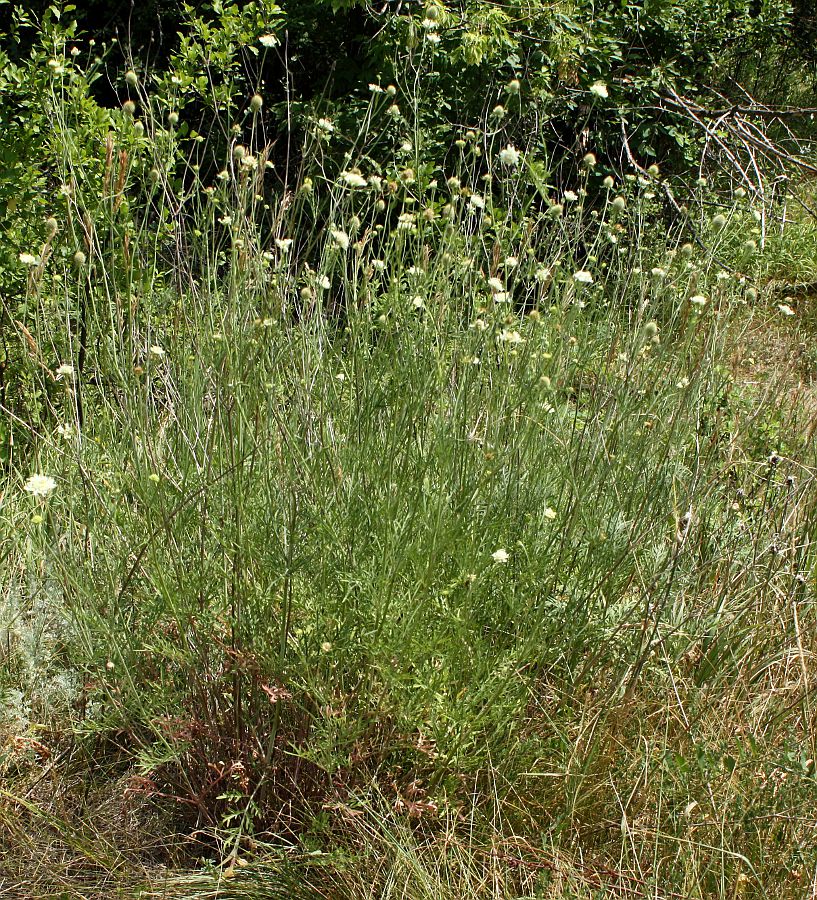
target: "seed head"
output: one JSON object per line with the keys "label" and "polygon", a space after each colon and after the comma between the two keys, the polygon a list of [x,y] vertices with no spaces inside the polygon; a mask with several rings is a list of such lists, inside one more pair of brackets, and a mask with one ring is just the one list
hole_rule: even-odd
{"label": "seed head", "polygon": [[81,250],[77,250],[73,256],[72,260],[75,268],[80,269],[85,265],[86,261],[86,254]]}
{"label": "seed head", "polygon": [[135,71],[130,70],[125,73],[125,80],[127,84],[131,87],[136,87],[138,83],[138,77]]}
{"label": "seed head", "polygon": [[250,108],[252,112],[257,114],[261,109],[263,105],[263,99],[260,95],[256,93],[252,97],[250,101]]}

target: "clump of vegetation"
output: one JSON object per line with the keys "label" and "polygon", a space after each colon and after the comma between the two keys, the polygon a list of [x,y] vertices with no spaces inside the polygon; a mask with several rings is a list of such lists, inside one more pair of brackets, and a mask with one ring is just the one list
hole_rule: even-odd
{"label": "clump of vegetation", "polygon": [[[212,897],[802,897],[815,876],[813,678],[815,481],[811,289],[814,239],[808,190],[785,187],[781,174],[813,171],[809,136],[772,107],[768,71],[732,45],[733,74],[751,72],[766,92],[720,114],[689,94],[695,71],[668,66],[645,83],[645,46],[671,55],[670,34],[705,41],[689,24],[706,9],[719,29],[750,39],[773,36],[779,60],[789,53],[790,12],[771,3],[751,17],[724,3],[630,4],[592,16],[581,4],[560,4],[549,23],[547,67],[524,27],[555,11],[438,3],[363,16],[384,17],[360,84],[294,97],[285,29],[326,4],[290,9],[265,2],[191,10],[164,68],[126,58],[111,81],[118,106],[105,106],[96,86],[106,64],[69,16],[52,7],[37,24],[18,12],[13,35],[38,35],[2,60],[4,85],[22,101],[0,142],[25,177],[6,201],[0,268],[3,340],[0,351],[2,576],[0,685],[2,878],[36,896],[123,896]],[[285,89],[264,80],[280,65]],[[607,40],[624,19],[635,31]]]}

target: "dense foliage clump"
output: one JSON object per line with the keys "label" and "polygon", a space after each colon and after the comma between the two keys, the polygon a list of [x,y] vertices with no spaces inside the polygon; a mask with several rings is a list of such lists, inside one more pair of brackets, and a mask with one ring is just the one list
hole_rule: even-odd
{"label": "dense foliage clump", "polygon": [[369,897],[800,897],[814,875],[814,740],[811,690],[815,626],[814,290],[817,237],[808,179],[817,170],[803,95],[814,65],[801,41],[810,10],[778,1],[353,3],[147,3],[124,18],[116,3],[69,8],[9,4],[0,55],[0,152],[11,178],[0,186],[0,623],[4,649],[0,664],[0,830],[12,853],[0,857],[0,877],[36,896],[89,896],[117,879],[126,895]]}

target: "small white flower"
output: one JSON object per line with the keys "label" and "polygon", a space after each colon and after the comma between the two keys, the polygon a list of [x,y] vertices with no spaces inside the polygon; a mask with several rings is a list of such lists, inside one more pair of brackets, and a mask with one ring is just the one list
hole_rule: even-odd
{"label": "small white flower", "polygon": [[506,292],[498,292],[493,295],[493,300],[497,303],[503,303],[511,301],[510,295]]}
{"label": "small white flower", "polygon": [[778,310],[785,316],[794,316],[795,312],[793,308],[788,304],[782,303],[777,306]]}
{"label": "small white flower", "polygon": [[341,230],[331,230],[330,233],[335,243],[340,249],[344,251],[348,250],[350,243],[350,239],[347,233]]}
{"label": "small white flower", "polygon": [[275,241],[276,247],[280,250],[285,253],[289,252],[293,243],[293,239],[289,238],[276,238]]}
{"label": "small white flower", "polygon": [[424,308],[425,304],[423,298],[419,296],[415,296],[412,301],[412,304],[415,308],[420,309]]}
{"label": "small white flower", "polygon": [[488,325],[483,318],[477,318],[471,327],[477,331],[482,332],[487,331]]}
{"label": "small white flower", "polygon": [[379,85],[372,83],[371,82],[368,86],[370,92],[375,93],[385,93],[385,90]]}
{"label": "small white flower", "polygon": [[73,378],[74,374],[74,368],[72,365],[63,363],[56,370],[56,375],[59,377]]}
{"label": "small white flower", "polygon": [[569,190],[564,193],[564,200],[570,202],[574,202],[578,200],[578,196],[574,191]]}
{"label": "small white flower", "polygon": [[702,295],[695,295],[690,298],[690,303],[698,307],[702,307],[706,305],[708,301],[706,297]]}
{"label": "small white flower", "polygon": [[157,358],[161,358],[165,356],[165,350],[161,346],[157,345],[151,345],[149,349],[150,354],[157,357]]}
{"label": "small white flower", "polygon": [[381,272],[385,271],[387,265],[385,261],[378,259],[376,259],[371,262],[373,267],[376,271]]}
{"label": "small white flower", "polygon": [[557,517],[557,513],[554,509],[550,507],[546,507],[543,513],[544,517],[549,520],[553,520]]}
{"label": "small white flower", "polygon": [[589,271],[585,270],[578,270],[573,275],[573,280],[580,284],[588,284],[588,285],[593,283],[593,276]]}
{"label": "small white flower", "polygon": [[656,280],[664,280],[667,276],[667,271],[664,269],[659,267],[655,267],[651,269],[651,273],[652,277]]}
{"label": "small white flower", "polygon": [[487,283],[492,292],[501,292],[505,290],[502,280],[496,277],[492,277],[488,279]]}
{"label": "small white flower", "polygon": [[56,482],[52,477],[41,474],[34,474],[29,478],[24,486],[24,490],[36,497],[47,497],[56,487]]}
{"label": "small white flower", "polygon": [[473,209],[483,209],[485,206],[485,202],[483,198],[478,194],[472,194],[469,199],[469,206]]}
{"label": "small white flower", "polygon": [[515,330],[503,329],[496,340],[502,343],[507,343],[513,345],[518,345],[524,343],[525,341],[518,331]]}
{"label": "small white flower", "polygon": [[597,80],[589,89],[592,94],[601,99],[607,99],[609,95],[607,87],[605,83]]}
{"label": "small white flower", "polygon": [[267,34],[260,37],[259,41],[264,47],[269,48],[275,47],[279,44],[279,40],[276,35],[271,34]]}
{"label": "small white flower", "polygon": [[505,563],[509,560],[510,556],[508,552],[504,549],[500,548],[495,551],[491,555],[493,560],[498,563]]}
{"label": "small white flower", "polygon": [[325,134],[330,134],[335,131],[334,126],[330,119],[325,118],[320,118],[317,123],[318,130]]}
{"label": "small white flower", "polygon": [[24,252],[19,254],[19,262],[25,266],[32,267],[40,265],[40,258],[33,254]]}
{"label": "small white flower", "polygon": [[328,290],[331,286],[331,282],[327,275],[324,274],[319,276],[316,280],[316,285],[324,290]]}
{"label": "small white flower", "polygon": [[540,267],[535,270],[534,277],[538,283],[543,284],[547,282],[551,279],[552,275],[552,271],[548,268],[544,267]]}
{"label": "small white flower", "polygon": [[509,270],[517,267],[519,262],[517,257],[509,256],[504,260],[503,264],[505,268]]}
{"label": "small white flower", "polygon": [[511,167],[517,166],[520,162],[521,154],[513,145],[509,144],[499,153],[500,161],[505,165]]}
{"label": "small white flower", "polygon": [[364,188],[368,186],[368,180],[358,172],[352,171],[347,171],[342,173],[342,177],[349,186],[355,188]]}

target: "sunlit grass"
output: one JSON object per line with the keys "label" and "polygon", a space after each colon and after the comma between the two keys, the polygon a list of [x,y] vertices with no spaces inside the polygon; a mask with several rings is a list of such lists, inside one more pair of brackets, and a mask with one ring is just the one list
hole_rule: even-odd
{"label": "sunlit grass", "polygon": [[[375,166],[366,140],[403,98],[373,95],[370,114],[340,172],[322,157],[335,126],[318,119],[291,192],[280,197],[265,186],[267,151],[254,124],[262,105],[251,99],[245,142],[232,141],[221,169],[205,176],[194,161],[177,170],[178,125],[142,94],[139,130],[127,109],[100,158],[85,158],[62,97],[52,97],[62,137],[60,222],[25,266],[38,328],[25,331],[37,416],[14,421],[27,443],[2,482],[5,771],[8,807],[43,835],[40,851],[102,873],[172,859],[210,858],[210,869],[172,880],[180,896],[277,896],[271,872],[290,871],[275,852],[329,854],[326,872],[307,855],[309,877],[291,876],[307,896],[391,897],[644,896],[801,896],[813,868],[813,607],[814,453],[770,396],[756,404],[730,364],[753,280],[744,237],[700,204],[695,215],[712,244],[703,251],[657,226],[656,171],[616,183],[585,161],[578,191],[556,191],[490,121],[452,150],[450,170],[430,171],[404,149]],[[103,802],[60,803],[72,780],[94,786],[107,803],[153,816],[184,845],[165,856],[131,826],[124,849]],[[749,199],[737,198],[729,216],[752,222]]]}

